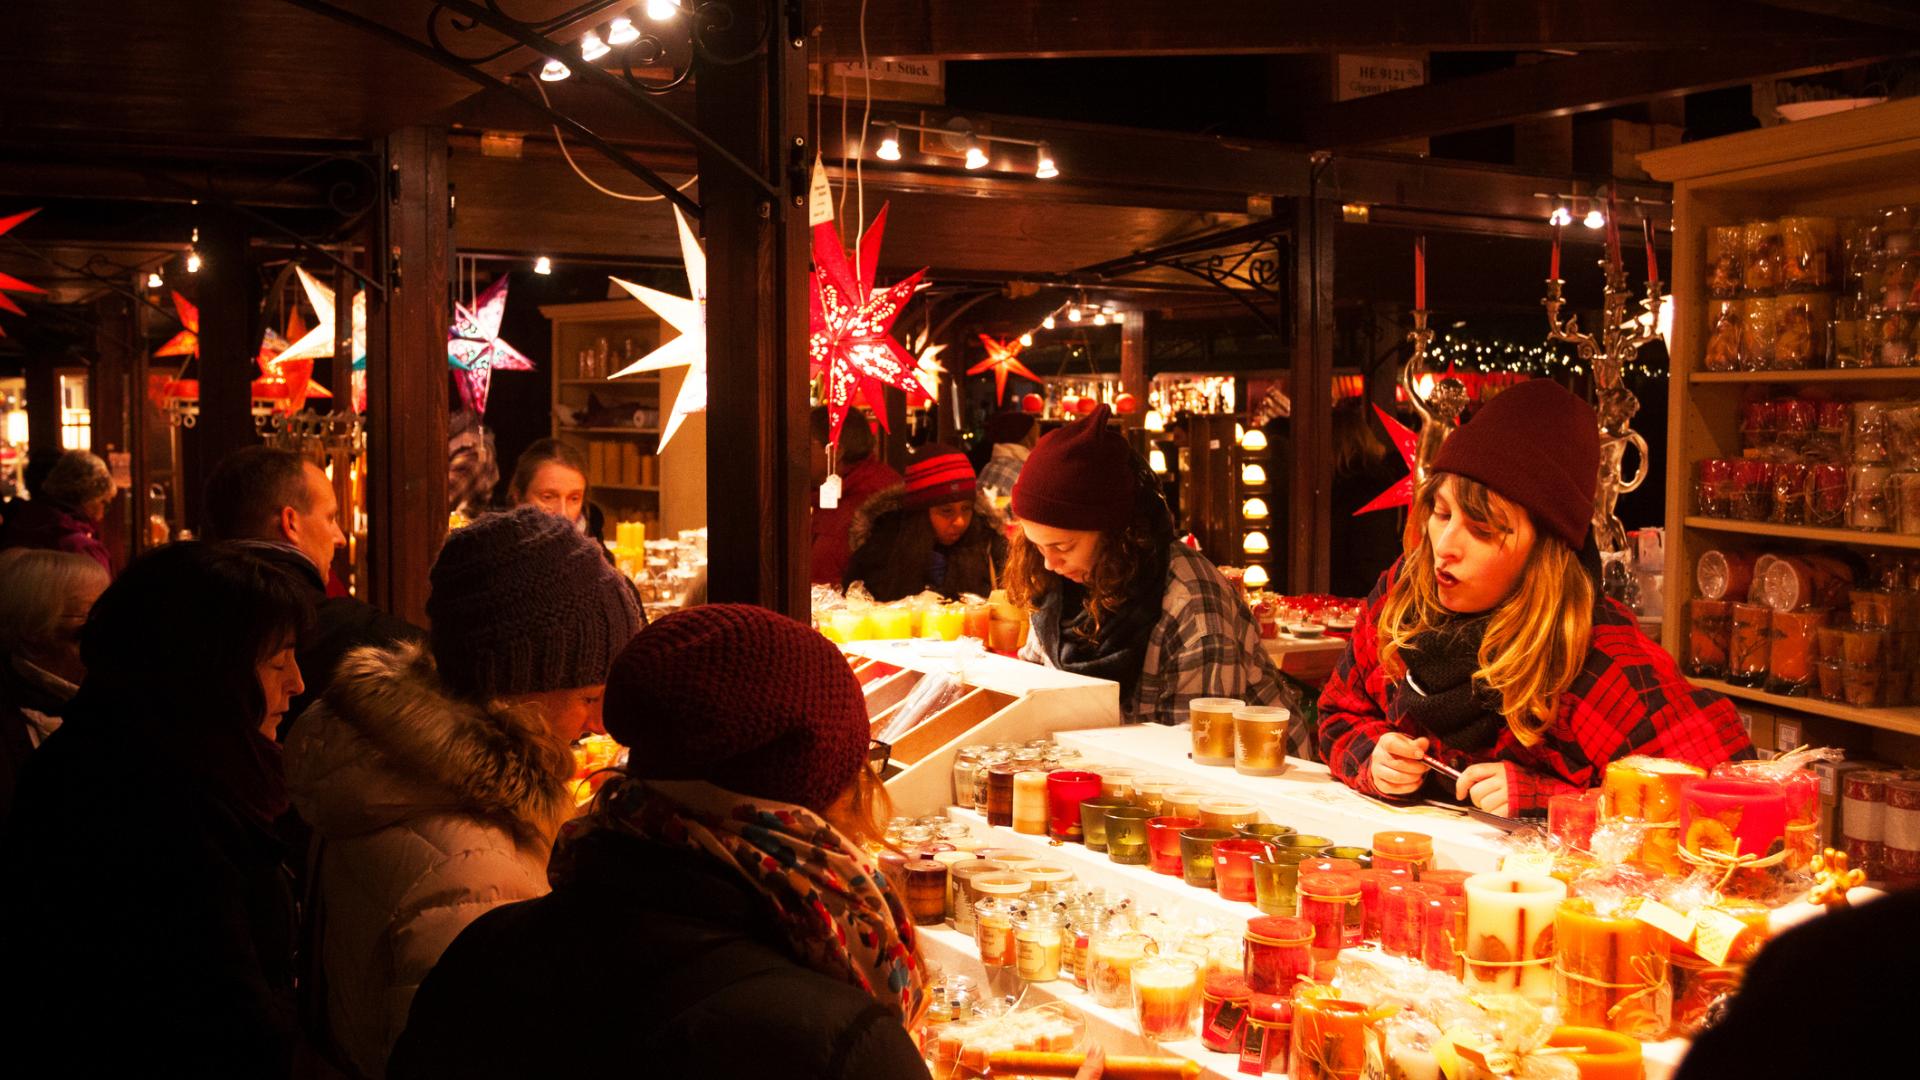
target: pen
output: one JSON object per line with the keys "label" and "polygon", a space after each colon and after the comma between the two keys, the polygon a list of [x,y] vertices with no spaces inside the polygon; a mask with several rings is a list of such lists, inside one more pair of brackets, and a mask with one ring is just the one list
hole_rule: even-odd
{"label": "pen", "polygon": [[1431,768],[1457,781],[1463,774],[1430,755],[1423,755],[1421,760]]}

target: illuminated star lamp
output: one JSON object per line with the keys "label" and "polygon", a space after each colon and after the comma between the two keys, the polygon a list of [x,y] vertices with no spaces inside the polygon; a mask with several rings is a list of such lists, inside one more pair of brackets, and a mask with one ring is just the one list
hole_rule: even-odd
{"label": "illuminated star lamp", "polygon": [[692,299],[660,292],[616,277],[610,279],[679,332],[677,337],[615,373],[611,378],[681,366],[688,368],[662,431],[658,447],[664,450],[688,415],[704,412],[707,405],[707,352],[706,333],[707,277],[704,251],[678,207],[673,208],[679,234],[685,272]]}
{"label": "illuminated star lamp", "polygon": [[924,268],[877,294],[872,285],[887,213],[884,205],[862,240],[858,273],[849,265],[838,230],[830,220],[814,226],[812,246],[816,271],[811,277],[810,361],[812,370],[823,375],[830,420],[829,446],[835,444],[846,414],[860,400],[873,405],[884,429],[887,411],[881,407],[883,386],[893,385],[907,394],[910,406],[929,396],[918,376],[917,361],[890,335],[893,323],[922,281]]}
{"label": "illuminated star lamp", "polygon": [[[302,267],[296,267],[296,272],[308,299],[315,311],[317,322],[313,329],[297,340],[279,357],[283,360],[330,357],[334,355],[336,314],[334,291],[317,280]],[[352,366],[357,371],[366,368],[366,296],[364,290],[355,293],[352,303]]]}
{"label": "illuminated star lamp", "polygon": [[996,402],[1004,405],[1006,385],[1009,373],[1017,373],[1038,384],[1043,381],[1027,368],[1018,358],[1023,346],[1017,341],[1001,341],[983,333],[978,336],[988,352],[987,358],[969,369],[967,374],[971,376],[991,369],[994,373],[996,388]]}
{"label": "illuminated star lamp", "polygon": [[473,309],[457,303],[454,307],[454,324],[448,334],[448,365],[459,371],[462,396],[476,412],[484,414],[489,396],[492,372],[496,370],[532,370],[534,365],[530,359],[499,337],[507,297],[509,277],[503,275],[477,297]]}
{"label": "illuminated star lamp", "polygon": [[[0,309],[18,315],[26,314],[6,293],[10,291],[39,295],[45,295],[44,289],[4,273],[0,273]],[[39,207],[2,218],[0,218],[0,235],[4,235],[22,222],[39,212]],[[4,330],[0,330],[0,336],[4,336]]]}
{"label": "illuminated star lamp", "polygon": [[275,401],[275,410],[290,413],[303,409],[307,398],[332,398],[331,392],[324,386],[311,378],[314,360],[308,359],[281,360],[290,339],[297,340],[306,332],[297,309],[290,318],[287,332],[284,336],[270,328],[264,331],[261,348],[255,360],[263,374],[252,382],[251,394],[254,399]]}
{"label": "illuminated star lamp", "polygon": [[1375,404],[1374,408],[1409,470],[1408,475],[1354,513],[1355,517],[1369,512],[1411,505],[1414,497],[1414,469],[1418,435]]}
{"label": "illuminated star lamp", "polygon": [[154,352],[155,357],[185,356],[195,358],[200,357],[199,330],[199,313],[197,307],[176,291],[172,291],[171,295],[182,329]]}

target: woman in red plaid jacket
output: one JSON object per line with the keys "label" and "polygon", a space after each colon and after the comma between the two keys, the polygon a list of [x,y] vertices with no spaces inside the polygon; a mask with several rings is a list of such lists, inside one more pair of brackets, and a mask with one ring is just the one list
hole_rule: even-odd
{"label": "woman in red plaid jacket", "polygon": [[1335,775],[1360,792],[1410,798],[1430,783],[1428,757],[1462,771],[1451,794],[1491,813],[1508,816],[1543,810],[1550,795],[1598,786],[1608,761],[1634,753],[1678,759],[1706,767],[1753,752],[1731,702],[1689,684],[1669,655],[1642,632],[1630,611],[1600,594],[1589,528],[1600,460],[1594,409],[1547,379],[1520,384],[1490,401],[1443,444],[1412,508],[1406,555],[1380,578],[1350,644],[1320,696],[1319,752]]}

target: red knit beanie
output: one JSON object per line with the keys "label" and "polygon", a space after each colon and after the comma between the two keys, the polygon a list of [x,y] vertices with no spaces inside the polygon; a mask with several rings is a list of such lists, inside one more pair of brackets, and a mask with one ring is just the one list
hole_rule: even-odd
{"label": "red knit beanie", "polygon": [[1108,428],[1109,408],[1103,403],[1091,415],[1066,425],[1040,438],[1014,485],[1011,506],[1018,519],[1060,529],[1103,531],[1124,528],[1132,512],[1135,498],[1131,448],[1122,434]]}
{"label": "red knit beanie", "polygon": [[1596,411],[1589,404],[1548,379],[1533,379],[1513,386],[1484,404],[1470,420],[1447,438],[1434,459],[1432,471],[1470,478],[1526,509],[1538,531],[1558,537],[1577,552],[1584,546],[1593,515],[1600,454]]}
{"label": "red knit beanie", "polygon": [[912,450],[905,472],[903,506],[908,509],[922,509],[956,501],[973,501],[977,486],[977,476],[969,460],[957,449],[938,443],[932,443]]}
{"label": "red knit beanie", "polygon": [[741,794],[825,810],[851,785],[866,759],[870,728],[862,690],[841,652],[813,629],[766,609],[749,605],[711,604],[667,614],[637,635],[615,661],[605,689],[604,722],[607,732],[631,750],[627,773],[644,779],[703,780]]}

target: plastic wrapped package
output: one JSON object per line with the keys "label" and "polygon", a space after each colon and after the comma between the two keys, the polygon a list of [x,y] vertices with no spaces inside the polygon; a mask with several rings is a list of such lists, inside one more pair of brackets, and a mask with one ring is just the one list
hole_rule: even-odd
{"label": "plastic wrapped package", "polygon": [[1487,994],[1475,998],[1481,1012],[1476,1016],[1445,1027],[1436,1049],[1443,1071],[1452,1080],[1579,1080],[1580,1070],[1570,1058],[1549,1048],[1558,1027],[1550,1011],[1531,1001],[1513,994]]}
{"label": "plastic wrapped package", "polygon": [[1636,755],[1611,761],[1606,768],[1603,785],[1609,820],[1636,823],[1645,830],[1633,861],[1658,874],[1681,874],[1684,868],[1678,858],[1679,838],[1677,832],[1681,792],[1687,782],[1705,776],[1705,770],[1684,762]]}
{"label": "plastic wrapped package", "polygon": [[938,1079],[990,1076],[989,1056],[1000,1051],[1026,1051],[1056,1053],[1084,1052],[1090,1047],[1084,1020],[1077,1011],[1062,1003],[1052,1002],[1034,1008],[1016,1009],[997,1016],[974,1017],[930,1028],[923,1034],[922,1047],[931,1075]]}
{"label": "plastic wrapped package", "polygon": [[1558,953],[1555,965],[1556,1000],[1565,1022],[1576,1026],[1608,1028],[1646,1041],[1662,1038],[1670,1025],[1672,1000],[1668,935],[1636,917],[1640,898],[1621,890],[1595,890],[1563,902],[1555,916],[1555,931]]}
{"label": "plastic wrapped package", "polygon": [[1390,1006],[1371,1005],[1339,998],[1332,987],[1306,984],[1294,992],[1289,1080],[1360,1080],[1367,1067],[1369,1030],[1397,1010]]}

